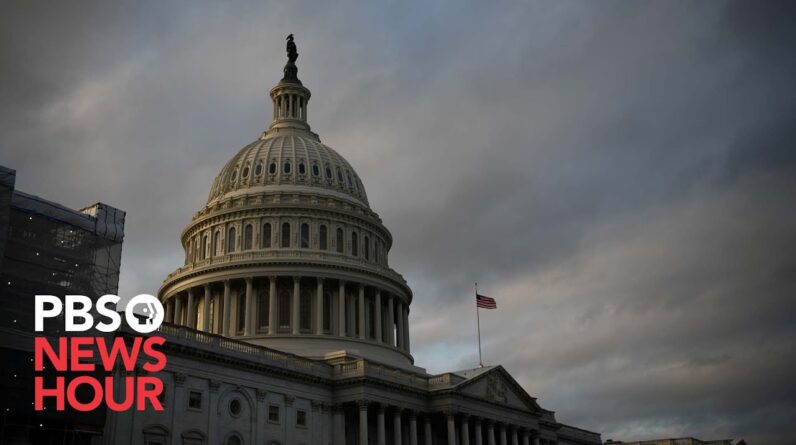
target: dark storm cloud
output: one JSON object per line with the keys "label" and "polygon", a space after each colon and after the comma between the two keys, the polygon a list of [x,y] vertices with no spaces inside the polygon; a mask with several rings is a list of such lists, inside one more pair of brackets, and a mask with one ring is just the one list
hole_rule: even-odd
{"label": "dark storm cloud", "polygon": [[412,308],[412,343],[418,363],[436,372],[475,364],[472,282],[498,299],[500,309],[482,314],[485,360],[503,365],[560,420],[602,432],[605,438],[625,439],[685,435],[709,438],[746,436],[756,443],[789,443],[795,439],[796,389],[789,372],[796,367],[796,249],[796,75],[794,6],[783,2],[555,2],[524,4],[341,4],[326,10],[314,4],[117,3],[6,3],[0,22],[0,118],[0,162],[18,170],[18,188],[77,207],[99,200],[129,211],[120,293],[154,292],[165,275],[182,262],[178,233],[203,203],[215,174],[228,158],[260,133],[270,117],[266,91],[282,74],[284,34],[297,34],[299,75],[313,93],[309,121],[327,143],[347,157],[363,178],[372,205],[395,235],[391,264],[406,276],[416,295]]}

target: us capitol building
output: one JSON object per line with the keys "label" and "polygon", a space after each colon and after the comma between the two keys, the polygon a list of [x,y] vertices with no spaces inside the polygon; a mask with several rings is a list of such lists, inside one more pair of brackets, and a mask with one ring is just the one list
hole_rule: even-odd
{"label": "us capitol building", "polygon": [[342,156],[321,142],[308,123],[309,90],[299,80],[295,63],[298,55],[292,36],[288,37],[288,59],[283,78],[270,91],[274,119],[258,139],[241,149],[223,166],[211,186],[207,201],[180,235],[185,252],[185,264],[167,276],[158,294],[166,309],[166,321],[158,333],[166,338],[167,370],[158,374],[164,380],[163,411],[109,413],[103,440],[109,444],[177,445],[184,444],[263,445],[287,444],[532,445],[601,444],[600,435],[557,422],[554,412],[541,407],[500,365],[431,375],[415,365],[411,353],[408,317],[414,294],[402,276],[388,266],[392,236],[370,205],[360,176]]}

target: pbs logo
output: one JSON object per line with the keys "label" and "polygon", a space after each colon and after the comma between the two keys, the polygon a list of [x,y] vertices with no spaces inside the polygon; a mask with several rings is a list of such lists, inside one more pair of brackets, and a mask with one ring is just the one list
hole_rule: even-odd
{"label": "pbs logo", "polygon": [[145,294],[141,294],[131,299],[128,303],[125,312],[125,318],[128,325],[134,330],[140,333],[149,333],[155,331],[162,323],[164,319],[164,309],[160,301],[154,296]]}

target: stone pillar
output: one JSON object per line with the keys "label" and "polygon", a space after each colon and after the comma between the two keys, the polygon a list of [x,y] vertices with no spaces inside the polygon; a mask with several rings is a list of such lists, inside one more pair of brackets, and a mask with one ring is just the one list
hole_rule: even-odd
{"label": "stone pillar", "polygon": [[404,333],[403,316],[402,318],[403,310],[403,304],[400,300],[396,302],[396,346],[403,351],[404,347]]}
{"label": "stone pillar", "polygon": [[209,284],[205,284],[204,287],[203,312],[203,332],[212,332],[212,320],[210,320],[210,307],[211,293],[211,289]]}
{"label": "stone pillar", "polygon": [[375,324],[374,328],[375,336],[375,340],[378,342],[383,342],[382,316],[381,303],[381,294],[380,289],[376,289],[375,298],[374,304],[375,308],[374,320]]}
{"label": "stone pillar", "polygon": [[345,282],[340,280],[339,284],[338,301],[338,325],[337,332],[338,336],[342,337],[346,337],[346,329],[345,318],[346,305]]}
{"label": "stone pillar", "polygon": [[365,318],[365,289],[363,284],[359,284],[358,293],[358,309],[359,307],[357,324],[358,326],[358,335],[360,339],[366,339]]}
{"label": "stone pillar", "polygon": [[393,413],[393,433],[394,438],[393,443],[396,444],[402,444],[402,435],[401,414],[402,408],[396,407]]}
{"label": "stone pillar", "polygon": [[334,436],[333,445],[345,445],[345,422],[344,411],[342,406],[337,405],[333,407],[333,438]]}
{"label": "stone pillar", "polygon": [[516,426],[512,426],[511,431],[511,444],[514,445],[519,445],[518,434],[518,430]]}
{"label": "stone pillar", "polygon": [[186,325],[191,328],[196,328],[196,308],[194,295],[193,288],[188,288],[187,315],[187,321]]}
{"label": "stone pillar", "polygon": [[323,278],[317,278],[317,285],[315,299],[315,327],[314,331],[316,335],[323,335],[323,323],[324,319],[323,304],[323,295],[324,291],[323,286]]}
{"label": "stone pillar", "polygon": [[417,424],[417,417],[415,412],[410,412],[409,417],[409,441],[410,445],[418,445]]}
{"label": "stone pillar", "polygon": [[499,429],[500,445],[508,445],[507,443],[507,439],[506,428],[505,424],[501,423],[499,426]]}
{"label": "stone pillar", "polygon": [[461,445],[469,445],[469,425],[468,421],[469,421],[467,414],[463,415],[462,416],[460,428],[461,440],[460,438]]}
{"label": "stone pillar", "polygon": [[365,400],[361,400],[358,402],[359,412],[359,444],[368,444],[368,407],[369,401]]}
{"label": "stone pillar", "polygon": [[173,323],[174,312],[173,299],[174,298],[171,299],[166,301],[165,306],[166,313],[165,316],[164,321],[167,322]]}
{"label": "stone pillar", "polygon": [[538,431],[533,437],[532,441],[533,445],[540,445],[541,443],[540,434],[539,436]]}
{"label": "stone pillar", "polygon": [[494,426],[494,422],[490,421],[488,422],[487,431],[487,439],[488,445],[496,445],[495,436]]}
{"label": "stone pillar", "polygon": [[409,309],[408,304],[403,306],[403,318],[402,318],[404,326],[404,347],[405,351],[410,352],[410,343],[409,326],[408,321]]}
{"label": "stone pillar", "polygon": [[251,277],[247,277],[245,280],[246,285],[245,298],[244,330],[244,334],[247,336],[252,336],[254,332],[252,320],[253,302],[253,281]]}
{"label": "stone pillar", "polygon": [[529,433],[527,429],[524,429],[521,434],[521,441],[522,445],[530,445],[529,440]]}
{"label": "stone pillar", "polygon": [[385,408],[383,404],[380,404],[378,408],[377,415],[377,445],[386,445],[385,419]]}
{"label": "stone pillar", "polygon": [[297,276],[293,278],[294,282],[292,300],[292,323],[292,334],[295,335],[299,334],[300,330],[300,277]]}
{"label": "stone pillar", "polygon": [[388,310],[387,314],[388,320],[388,330],[387,334],[389,346],[396,346],[395,342],[394,317],[394,298],[391,294],[388,297]]}
{"label": "stone pillar", "polygon": [[269,335],[276,335],[278,331],[278,318],[277,320],[278,310],[277,305],[278,299],[276,293],[276,286],[277,276],[269,276],[269,329],[268,331]]}
{"label": "stone pillar", "polygon": [[230,280],[224,280],[223,306],[222,313],[223,318],[222,325],[222,335],[227,336],[231,336],[230,331],[231,293]]}
{"label": "stone pillar", "polygon": [[175,310],[174,308],[175,317],[174,324],[182,325],[183,321],[182,312],[182,300],[180,294],[175,294],[173,298],[175,303]]}
{"label": "stone pillar", "polygon": [[446,413],[447,421],[447,445],[456,445],[455,417],[453,413]]}
{"label": "stone pillar", "polygon": [[478,418],[477,418],[474,419],[474,423],[475,445],[483,445],[482,430],[482,419]]}
{"label": "stone pillar", "polygon": [[431,415],[429,412],[428,414],[424,415],[424,445],[433,445],[432,438]]}

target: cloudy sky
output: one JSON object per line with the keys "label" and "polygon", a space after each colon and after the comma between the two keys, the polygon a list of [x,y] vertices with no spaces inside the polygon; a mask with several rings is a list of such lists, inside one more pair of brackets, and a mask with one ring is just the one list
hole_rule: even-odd
{"label": "cloudy sky", "polygon": [[796,16],[792,3],[698,1],[461,3],[448,1],[326,4],[297,2],[67,2],[5,1],[0,16],[0,163],[17,170],[17,188],[78,208],[99,200],[128,211],[120,294],[155,293],[164,276],[182,263],[179,233],[205,201],[215,174],[238,149],[255,139],[270,120],[269,88],[282,76],[285,34],[297,35],[299,76],[313,93],[308,117],[323,141],[344,155],[361,175],[373,206],[395,237],[390,264],[405,276],[416,294],[411,313],[412,344],[417,363],[433,373],[477,365],[473,284],[497,299],[499,310],[481,313],[485,362],[503,365],[561,421],[601,432],[606,440],[692,435],[703,438],[744,437],[756,443],[781,444],[796,442],[796,122]]}

